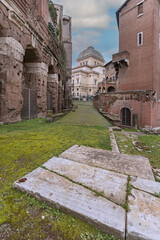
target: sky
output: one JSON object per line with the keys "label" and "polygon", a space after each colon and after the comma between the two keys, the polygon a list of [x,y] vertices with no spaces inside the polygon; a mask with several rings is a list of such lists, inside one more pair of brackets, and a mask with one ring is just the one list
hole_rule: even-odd
{"label": "sky", "polygon": [[123,4],[125,0],[53,0],[53,2],[64,6],[64,15],[68,15],[72,17],[72,33],[73,55],[73,67],[77,66],[76,60],[80,52],[86,49],[87,47],[92,46],[103,55],[106,64],[108,62],[112,59],[112,54],[118,52],[118,47],[119,41],[118,30],[115,13],[118,8]]}

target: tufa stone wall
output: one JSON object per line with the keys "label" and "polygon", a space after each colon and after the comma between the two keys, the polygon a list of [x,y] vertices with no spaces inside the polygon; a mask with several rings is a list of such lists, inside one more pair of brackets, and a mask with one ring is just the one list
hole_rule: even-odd
{"label": "tufa stone wall", "polygon": [[44,117],[48,108],[50,108],[55,113],[60,111],[65,107],[64,91],[66,83],[65,70],[62,60],[61,50],[54,37],[48,30],[48,21],[49,17],[48,8],[48,0],[38,0],[34,1],[18,0],[13,1],[9,0],[2,0],[0,3],[0,122],[4,123],[21,121],[22,119],[40,117]]}

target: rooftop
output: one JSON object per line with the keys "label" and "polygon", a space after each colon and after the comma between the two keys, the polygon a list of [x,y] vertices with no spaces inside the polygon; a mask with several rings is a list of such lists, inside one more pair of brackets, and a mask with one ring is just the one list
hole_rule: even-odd
{"label": "rooftop", "polygon": [[88,48],[80,53],[77,59],[78,60],[83,59],[90,56],[93,56],[97,58],[102,61],[104,61],[104,59],[101,53],[97,51],[91,46],[88,47]]}

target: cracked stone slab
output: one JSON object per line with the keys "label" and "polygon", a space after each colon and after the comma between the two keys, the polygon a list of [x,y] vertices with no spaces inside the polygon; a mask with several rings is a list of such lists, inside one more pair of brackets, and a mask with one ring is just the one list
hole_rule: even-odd
{"label": "cracked stone slab", "polygon": [[59,156],[63,158],[64,158],[78,162],[84,163],[93,166],[98,167],[109,170],[133,176],[140,177],[146,179],[153,180],[154,182],[154,178],[152,170],[148,159],[142,156],[136,155],[118,154],[118,153],[105,150],[97,149],[89,147],[74,145],[74,146],[67,150]]}
{"label": "cracked stone slab", "polygon": [[131,180],[130,184],[135,188],[140,190],[151,194],[160,193],[160,183],[158,182],[145,179],[140,178],[136,178],[132,177]]}
{"label": "cracked stone slab", "polygon": [[125,210],[121,207],[100,196],[97,197],[93,192],[79,185],[72,182],[67,179],[47,170],[40,168],[38,168],[21,179],[15,182],[13,186],[21,191],[28,193],[33,196],[39,200],[44,201],[50,205],[61,209],[65,211],[83,219],[99,228],[103,231],[116,237],[121,239],[125,239]]}
{"label": "cracked stone slab", "polygon": [[159,240],[160,238],[160,198],[157,198],[147,193],[138,190],[132,189],[131,194],[129,197],[129,208],[130,210],[127,215],[127,239],[130,240]]}
{"label": "cracked stone slab", "polygon": [[54,157],[44,164],[43,166],[50,170],[67,177],[75,182],[77,182],[86,186],[102,194],[108,199],[111,201],[120,205],[124,204],[126,199],[126,194],[127,176],[122,174],[117,173],[102,169],[94,167],[84,164],[65,159],[61,158],[58,158]]}

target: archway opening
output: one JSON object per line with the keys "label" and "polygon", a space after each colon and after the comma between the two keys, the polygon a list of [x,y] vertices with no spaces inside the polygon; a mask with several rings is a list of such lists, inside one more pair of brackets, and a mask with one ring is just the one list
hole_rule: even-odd
{"label": "archway opening", "polygon": [[131,126],[131,111],[127,108],[122,108],[121,111],[121,124],[127,126]]}
{"label": "archway opening", "polygon": [[111,86],[107,89],[107,92],[115,92],[115,88]]}
{"label": "archway opening", "polygon": [[37,65],[38,62],[40,62],[39,57],[37,50],[32,48],[33,47],[28,46],[25,51],[25,53],[23,63],[23,73],[22,88],[23,106],[21,112],[21,118],[24,119],[33,119],[37,117],[37,85],[41,83],[39,83],[37,82],[37,78],[35,68],[36,68],[35,64]]}

